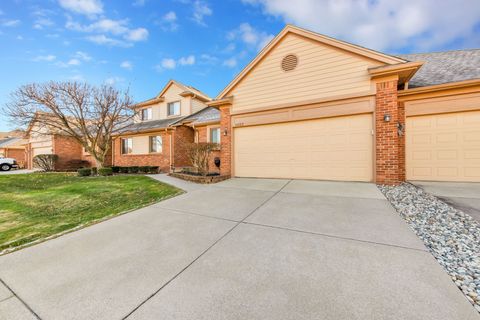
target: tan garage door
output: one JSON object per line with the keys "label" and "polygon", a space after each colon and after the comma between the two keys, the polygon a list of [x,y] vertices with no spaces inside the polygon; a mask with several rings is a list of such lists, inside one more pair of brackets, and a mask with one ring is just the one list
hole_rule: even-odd
{"label": "tan garage door", "polygon": [[407,170],[407,179],[412,180],[453,181],[465,181],[480,182],[480,111],[466,112],[423,116],[411,117],[407,118],[406,160]]}
{"label": "tan garage door", "polygon": [[236,177],[261,177],[361,181],[373,181],[373,153],[372,114],[359,115],[277,124],[238,128],[234,129],[234,171]]}

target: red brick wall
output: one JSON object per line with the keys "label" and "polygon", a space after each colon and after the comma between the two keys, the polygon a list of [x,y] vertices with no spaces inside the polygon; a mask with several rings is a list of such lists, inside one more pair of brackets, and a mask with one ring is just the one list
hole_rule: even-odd
{"label": "red brick wall", "polygon": [[[383,82],[376,83],[377,94],[376,92],[376,120],[376,182],[380,184],[398,184],[402,179],[401,171],[404,170],[404,138],[400,139],[398,134],[397,127],[398,122],[405,124],[405,119],[404,112],[399,110],[397,98],[397,80],[391,80]],[[384,114],[389,114],[392,119],[388,122],[384,121]]]}
{"label": "red brick wall", "polygon": [[19,164],[22,163],[24,164],[25,163],[26,155],[25,156],[26,151],[24,149],[20,149],[4,148],[5,149],[0,149],[0,153],[5,154],[3,155],[7,158],[14,158]]}
{"label": "red brick wall", "polygon": [[179,167],[187,167],[192,165],[188,157],[187,150],[187,145],[194,142],[194,130],[190,127],[184,126],[180,126],[175,128],[173,132],[173,138],[174,142],[173,149],[173,166],[178,168]]}
{"label": "red brick wall", "polygon": [[136,155],[132,154],[125,155],[121,154],[121,137],[114,139],[113,145],[113,165],[118,166],[159,166],[162,172],[170,172],[170,133],[166,133],[165,131],[161,131],[163,132],[151,133],[151,135],[158,135],[162,136],[163,145],[162,146],[162,153],[157,153]]}
{"label": "red brick wall", "polygon": [[[221,151],[220,156],[221,162],[220,171],[221,175],[231,175],[231,156],[232,132],[231,123],[230,106],[222,106],[219,108],[220,112],[220,116],[221,122],[220,120],[221,130]],[[226,136],[223,132],[227,132]]]}
{"label": "red brick wall", "polygon": [[82,148],[80,144],[74,139],[70,137],[61,136],[56,134],[53,139],[53,153],[57,155],[58,159],[55,168],[57,170],[67,170],[71,169],[68,162],[71,160],[82,160]]}
{"label": "red brick wall", "polygon": [[[211,153],[211,155],[209,159],[209,171],[212,172],[216,173],[220,173],[220,169],[215,165],[214,160],[217,157],[221,158],[220,157],[221,153],[220,150]],[[208,130],[207,126],[202,126],[204,127],[197,127],[196,130],[198,133],[198,142],[208,142],[207,138],[208,134]],[[222,136],[221,139],[223,138]]]}

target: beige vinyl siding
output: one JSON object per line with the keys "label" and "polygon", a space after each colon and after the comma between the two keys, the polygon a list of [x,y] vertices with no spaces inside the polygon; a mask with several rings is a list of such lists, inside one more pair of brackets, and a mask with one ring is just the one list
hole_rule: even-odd
{"label": "beige vinyl siding", "polygon": [[472,111],[470,112],[461,112],[408,117],[406,124],[406,170],[408,180],[449,181],[480,182],[480,111]]}
{"label": "beige vinyl siding", "polygon": [[191,113],[193,113],[197,112],[206,107],[206,104],[201,101],[197,99],[193,98],[192,100],[191,98],[191,109],[192,109]]}
{"label": "beige vinyl siding", "polygon": [[167,107],[168,103],[171,102],[180,101],[181,105],[181,113],[180,115],[184,116],[190,114],[190,103],[191,97],[183,97],[178,94],[184,92],[184,89],[179,87],[174,82],[166,91],[163,96],[165,100],[161,105],[160,112],[160,119],[168,118]]}
{"label": "beige vinyl siding", "polygon": [[373,181],[373,143],[372,128],[373,124],[372,113],[359,115],[293,122],[287,123],[234,128],[234,175],[240,177],[312,179],[362,181]]}
{"label": "beige vinyl siding", "polygon": [[34,157],[35,156],[41,154],[52,154],[52,148],[51,146],[49,147],[32,147],[32,152]]}
{"label": "beige vinyl siding", "polygon": [[[249,109],[274,106],[280,104],[300,102],[310,100],[327,98],[331,96],[363,94],[374,90],[368,72],[368,68],[383,65],[381,63],[362,57],[289,33],[265,58],[256,65],[244,79],[226,95],[234,95],[233,112],[244,111]],[[298,58],[298,65],[296,69],[286,72],[281,69],[281,61],[287,54],[295,54]]]}

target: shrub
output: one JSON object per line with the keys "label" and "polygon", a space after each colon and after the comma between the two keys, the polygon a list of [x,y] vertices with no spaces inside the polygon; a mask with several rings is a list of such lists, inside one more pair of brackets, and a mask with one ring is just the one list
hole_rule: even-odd
{"label": "shrub", "polygon": [[97,170],[98,172],[97,167],[91,167],[92,176],[93,175],[97,175]]}
{"label": "shrub", "polygon": [[120,167],[119,170],[120,173],[127,173],[129,172],[129,168],[127,167]]}
{"label": "shrub", "polygon": [[111,167],[103,167],[98,170],[99,175],[102,176],[109,176],[113,174],[113,171]]}
{"label": "shrub", "polygon": [[120,167],[118,166],[112,166],[111,168],[113,173],[119,173],[120,171]]}
{"label": "shrub", "polygon": [[69,170],[75,171],[81,168],[89,167],[90,165],[90,163],[88,161],[80,159],[73,159],[66,162],[66,168]]}
{"label": "shrub", "polygon": [[148,173],[150,168],[149,166],[140,166],[138,170],[139,173]]}
{"label": "shrub", "polygon": [[132,166],[128,168],[128,172],[131,173],[138,173],[139,169],[139,167],[137,166]]}
{"label": "shrub", "polygon": [[55,169],[55,165],[58,159],[58,156],[54,154],[39,154],[41,155],[36,155],[33,159],[33,163],[34,167],[36,167],[48,172],[50,171],[54,171]]}
{"label": "shrub", "polygon": [[159,166],[150,166],[148,170],[148,174],[149,173],[155,174],[159,172]]}
{"label": "shrub", "polygon": [[191,143],[186,145],[187,154],[190,161],[193,167],[197,170],[200,175],[206,176],[209,171],[209,162],[210,154],[214,151],[219,149],[219,145],[215,143]]}
{"label": "shrub", "polygon": [[79,176],[89,176],[93,173],[92,172],[91,168],[81,168],[77,170]]}

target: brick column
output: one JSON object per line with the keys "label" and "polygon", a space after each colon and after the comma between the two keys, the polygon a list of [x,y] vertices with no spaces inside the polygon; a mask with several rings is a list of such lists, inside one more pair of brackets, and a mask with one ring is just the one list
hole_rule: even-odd
{"label": "brick column", "polygon": [[[376,108],[375,112],[376,136],[376,183],[381,184],[397,184],[404,179],[404,164],[405,160],[404,151],[404,146],[405,142],[403,137],[399,137],[398,130],[398,123],[405,124],[405,116],[402,108],[399,108],[397,97],[397,80],[385,80],[376,83]],[[385,121],[384,118],[386,114],[390,115],[390,122]]]}
{"label": "brick column", "polygon": [[224,105],[219,107],[220,115],[221,137],[221,141],[220,158],[221,162],[220,167],[220,174],[231,176],[231,160],[232,152],[231,154],[232,136],[231,118],[230,111],[230,105]]}

